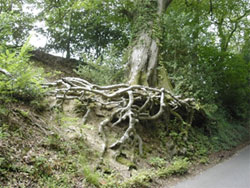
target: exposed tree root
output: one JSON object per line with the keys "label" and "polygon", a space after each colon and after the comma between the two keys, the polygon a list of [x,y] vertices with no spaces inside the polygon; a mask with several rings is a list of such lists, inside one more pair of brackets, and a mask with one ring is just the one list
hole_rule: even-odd
{"label": "exposed tree root", "polygon": [[[110,110],[110,115],[103,120],[99,125],[99,134],[103,141],[102,157],[104,156],[105,152],[108,148],[120,151],[123,145],[127,143],[129,139],[133,138],[138,141],[139,149],[139,153],[143,154],[142,143],[143,143],[142,139],[136,130],[136,126],[141,122],[142,126],[144,121],[155,120],[160,119],[163,115],[172,116],[171,118],[177,119],[180,122],[181,126],[186,125],[191,125],[195,108],[194,107],[192,98],[182,99],[178,96],[175,96],[164,89],[151,88],[151,87],[139,85],[133,85],[121,84],[106,86],[101,86],[89,83],[88,81],[79,78],[71,77],[66,77],[51,83],[44,84],[44,87],[50,87],[54,88],[49,93],[49,95],[54,95],[58,99],[63,101],[66,100],[76,99],[87,105],[88,110],[83,119],[86,123],[90,109],[90,105],[105,108]],[[118,140],[108,146],[107,135],[105,134],[104,127],[110,125],[113,127],[125,121],[129,122],[126,130]],[[189,114],[186,121],[178,111],[178,109],[185,113]],[[167,117],[168,121],[169,122],[170,117]],[[91,101],[91,105],[89,101]]]}

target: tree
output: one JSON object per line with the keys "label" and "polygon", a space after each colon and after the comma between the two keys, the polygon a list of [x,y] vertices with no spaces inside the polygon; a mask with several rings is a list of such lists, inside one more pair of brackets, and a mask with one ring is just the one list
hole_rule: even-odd
{"label": "tree", "polygon": [[[160,24],[160,18],[172,1],[161,0],[155,1],[143,1],[139,0],[131,3],[128,7],[132,9],[140,7],[138,11],[133,13],[126,9],[120,9],[127,17],[129,14],[131,25],[131,42],[128,48],[128,52],[129,75],[128,84],[119,84],[107,86],[100,86],[79,78],[65,77],[53,83],[45,84],[49,87],[57,87],[50,93],[62,102],[56,107],[62,107],[65,100],[77,99],[83,104],[87,106],[87,110],[84,116],[84,122],[87,118],[89,113],[94,110],[98,106],[108,109],[110,113],[99,123],[99,133],[104,142],[102,153],[102,157],[108,148],[113,149],[117,149],[119,155],[123,145],[128,143],[128,139],[138,143],[139,149],[139,153],[142,154],[142,140],[140,136],[137,132],[137,127],[146,125],[146,121],[161,121],[167,124],[172,118],[176,122],[178,131],[186,140],[188,136],[188,130],[191,126],[194,114],[199,113],[194,104],[193,98],[189,98],[183,99],[178,96],[174,95],[170,92],[171,86],[163,66],[159,69],[159,61],[158,57],[160,52],[160,36],[158,31],[162,29]],[[111,124],[115,126],[123,122],[128,122],[128,126],[123,135],[113,143],[109,145],[104,127]],[[163,113],[167,115],[163,119]]]}
{"label": "tree", "polygon": [[[159,0],[157,1],[135,1],[138,3],[138,7],[142,7],[142,11],[139,11],[135,16],[133,22],[138,25],[140,25],[140,29],[136,32],[135,42],[131,44],[131,50],[128,58],[129,72],[130,72],[129,77],[128,84],[138,84],[151,86],[156,87],[163,87],[167,89],[171,90],[172,87],[169,80],[163,67],[157,70],[158,65],[159,47],[160,42],[156,32],[161,29],[160,18],[167,8],[171,4],[172,0]],[[160,70],[161,72],[161,78],[158,76]]]}
{"label": "tree", "polygon": [[29,31],[35,26],[33,26],[34,18],[33,20],[33,15],[24,10],[24,4],[28,5],[28,4],[33,2],[32,0],[26,1],[11,0],[7,0],[5,1],[1,1],[0,4],[0,37],[1,43],[6,43],[6,42],[13,47],[21,47],[27,39],[29,35]]}
{"label": "tree", "polygon": [[112,44],[116,46],[126,46],[128,42],[127,36],[125,35],[126,31],[125,26],[121,20],[124,19],[112,11],[121,3],[111,1],[100,1],[96,0],[92,1],[84,1],[84,2],[76,0],[70,1],[51,1],[43,0],[37,5],[42,9],[39,17],[41,21],[45,21],[47,28],[40,28],[41,32],[49,38],[46,48],[61,52],[66,52],[66,57],[69,58],[73,54],[76,56],[80,56],[84,53],[94,55],[96,58],[102,55],[104,49],[108,47]]}
{"label": "tree", "polygon": [[[220,1],[214,1],[210,0],[210,4],[211,21],[215,25],[218,31],[218,36],[220,40],[220,45],[219,45],[222,52],[226,52],[228,49],[229,45],[231,41],[235,36],[235,33],[239,32],[246,30],[248,26],[246,25],[245,25],[247,18],[250,14],[250,7],[249,2],[243,0],[241,1],[224,0]],[[238,36],[236,37],[240,37],[241,33],[238,33]]]}

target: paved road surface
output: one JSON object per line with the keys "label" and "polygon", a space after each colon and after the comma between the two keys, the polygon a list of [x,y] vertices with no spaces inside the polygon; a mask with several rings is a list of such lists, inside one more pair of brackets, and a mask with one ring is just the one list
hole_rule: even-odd
{"label": "paved road surface", "polygon": [[171,188],[250,188],[250,146],[248,146],[236,154],[231,158],[205,171],[201,174],[184,181],[179,183],[173,187]]}

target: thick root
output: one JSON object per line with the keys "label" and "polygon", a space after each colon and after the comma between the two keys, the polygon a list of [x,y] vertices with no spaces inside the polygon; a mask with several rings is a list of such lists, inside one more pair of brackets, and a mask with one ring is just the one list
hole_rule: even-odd
{"label": "thick root", "polygon": [[[89,83],[88,81],[79,78],[71,77],[65,77],[55,82],[44,84],[44,87],[50,87],[54,88],[47,94],[57,97],[55,99],[68,100],[76,99],[87,105],[90,98],[92,102],[92,108],[94,102],[94,106],[103,106],[107,109],[110,109],[110,115],[99,124],[99,134],[104,142],[101,156],[103,157],[108,148],[120,150],[123,145],[130,139],[133,134],[134,137],[138,141],[139,149],[139,154],[143,153],[142,145],[143,141],[136,131],[136,126],[140,121],[144,121],[160,119],[163,114],[176,118],[182,124],[191,124],[193,117],[194,109],[193,100],[192,98],[182,99],[178,96],[175,96],[167,90],[148,87],[149,86],[120,84],[107,86],[101,86]],[[104,127],[110,124],[114,127],[126,120],[129,121],[128,127],[120,139],[108,146],[107,137],[104,130]],[[187,114],[188,112],[192,116],[188,118],[187,123],[177,111],[178,108],[186,109]],[[89,112],[88,110],[83,119],[86,123]]]}

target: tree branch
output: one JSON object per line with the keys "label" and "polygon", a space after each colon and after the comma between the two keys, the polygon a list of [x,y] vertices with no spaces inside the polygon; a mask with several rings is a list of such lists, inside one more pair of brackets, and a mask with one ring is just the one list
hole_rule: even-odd
{"label": "tree branch", "polygon": [[9,77],[13,77],[12,76],[7,70],[0,68],[0,73],[2,73]]}

